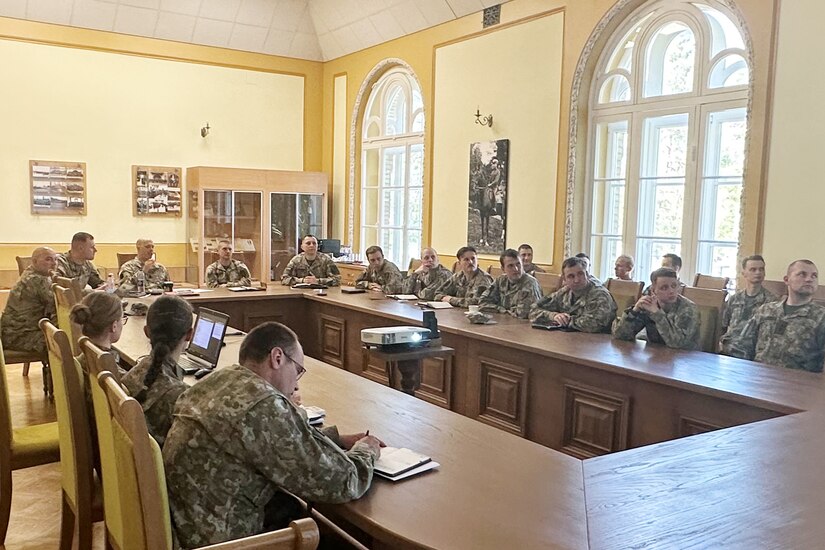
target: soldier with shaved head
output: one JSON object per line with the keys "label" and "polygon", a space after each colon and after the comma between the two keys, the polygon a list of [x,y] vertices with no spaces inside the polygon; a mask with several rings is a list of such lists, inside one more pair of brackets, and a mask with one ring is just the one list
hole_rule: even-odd
{"label": "soldier with shaved head", "polygon": [[421,250],[421,264],[404,282],[403,294],[413,294],[424,300],[433,300],[435,297],[436,290],[452,276],[452,272],[440,264],[438,255],[434,248],[428,247]]}
{"label": "soldier with shaved head", "polygon": [[2,342],[4,349],[35,352],[45,354],[46,349],[44,336],[38,325],[39,319],[48,318],[54,323],[56,322],[56,309],[53,295],[51,291],[52,275],[56,265],[56,253],[49,247],[39,247],[32,252],[32,265],[28,267],[10,292],[8,301],[2,317]]}
{"label": "soldier with shaved head", "polygon": [[137,289],[138,272],[144,272],[145,290],[156,289],[162,289],[163,283],[171,280],[165,267],[155,260],[154,243],[152,239],[141,238],[136,241],[137,257],[123,264],[119,274],[119,289],[120,293],[126,293]]}

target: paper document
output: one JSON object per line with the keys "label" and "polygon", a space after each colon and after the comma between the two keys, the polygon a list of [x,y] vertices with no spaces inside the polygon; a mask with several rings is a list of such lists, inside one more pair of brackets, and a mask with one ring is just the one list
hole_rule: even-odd
{"label": "paper document", "polygon": [[376,470],[375,473],[377,476],[394,482],[408,478],[440,467],[439,463],[431,460],[431,461],[395,476],[388,476]]}
{"label": "paper document", "polygon": [[418,300],[417,296],[413,294],[388,294],[387,297],[388,298],[401,301],[404,300]]}
{"label": "paper document", "polygon": [[420,301],[417,305],[433,309],[450,309],[454,307],[447,302],[433,301]]}
{"label": "paper document", "polygon": [[384,447],[381,451],[381,455],[375,464],[375,472],[381,474],[385,477],[394,478],[431,461],[430,457],[405,448]]}

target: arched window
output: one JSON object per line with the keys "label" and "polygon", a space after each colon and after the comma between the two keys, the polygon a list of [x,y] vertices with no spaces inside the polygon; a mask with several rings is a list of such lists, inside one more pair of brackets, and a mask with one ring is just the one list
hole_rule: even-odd
{"label": "arched window", "polygon": [[614,258],[623,253],[636,257],[635,278],[646,281],[650,272],[659,266],[662,255],[671,252],[683,256],[682,278],[689,282],[696,272],[735,279],[746,138],[746,114],[750,74],[743,35],[724,6],[714,1],[662,0],[650,3],[631,15],[613,36],[598,63],[590,98],[587,188],[590,206],[585,225],[597,277],[611,277]]}
{"label": "arched window", "polygon": [[415,79],[406,69],[394,68],[383,75],[373,88],[368,100],[362,126],[361,193],[361,250],[375,244],[381,246],[387,258],[404,270],[412,257],[418,257],[421,248],[423,219],[423,166],[424,118],[422,95]]}

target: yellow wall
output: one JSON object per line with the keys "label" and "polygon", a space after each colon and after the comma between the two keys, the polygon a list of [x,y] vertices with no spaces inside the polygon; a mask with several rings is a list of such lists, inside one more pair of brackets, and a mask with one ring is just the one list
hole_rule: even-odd
{"label": "yellow wall", "polygon": [[334,80],[334,92],[333,103],[334,107],[333,132],[332,175],[332,221],[330,235],[333,238],[343,239],[345,228],[345,207],[347,172],[347,138],[348,134],[347,105],[347,75],[337,75]]}
{"label": "yellow wall", "polygon": [[825,112],[822,108],[822,92],[825,88],[825,60],[817,53],[821,51],[821,23],[825,18],[825,5],[819,0],[794,0],[782,2],[780,21],[767,194],[764,216],[764,253],[766,260],[768,278],[777,279],[784,275],[787,265],[795,259],[807,258],[817,263],[820,271],[825,270],[825,181],[820,163],[825,142]]}
{"label": "yellow wall", "polygon": [[[561,12],[495,32],[441,47],[436,50],[432,172],[432,245],[447,255],[466,244],[468,216],[469,145],[473,142],[510,139],[506,245],[516,249],[521,242],[533,242],[535,261],[546,263],[552,261],[557,160],[561,68],[564,16]],[[494,114],[493,128],[475,124],[472,114],[478,105],[483,114]],[[541,64],[523,52],[541,52]]]}

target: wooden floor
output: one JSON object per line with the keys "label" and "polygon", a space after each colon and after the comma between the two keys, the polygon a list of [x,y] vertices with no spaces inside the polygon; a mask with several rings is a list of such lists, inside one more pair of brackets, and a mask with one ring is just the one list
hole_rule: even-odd
{"label": "wooden floor", "polygon": [[[56,463],[13,472],[13,496],[10,523],[5,545],[0,547],[7,550],[53,550],[58,548],[60,525],[60,465]],[[32,364],[28,378],[22,376],[22,365],[10,365],[7,372],[13,423],[15,427],[41,423],[55,420],[55,411],[53,403],[47,399],[42,390],[42,376],[39,364]],[[104,548],[102,523],[95,526],[95,550]]]}

